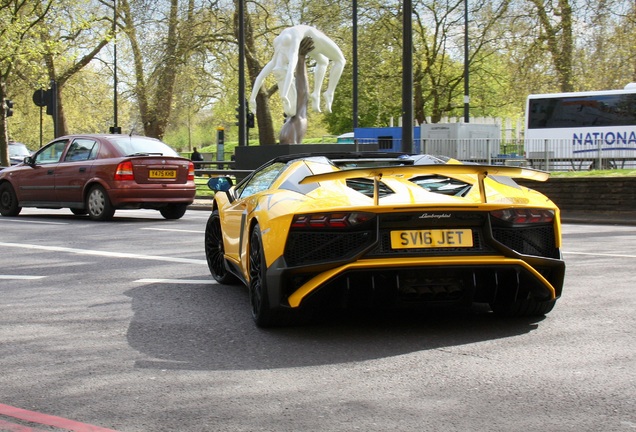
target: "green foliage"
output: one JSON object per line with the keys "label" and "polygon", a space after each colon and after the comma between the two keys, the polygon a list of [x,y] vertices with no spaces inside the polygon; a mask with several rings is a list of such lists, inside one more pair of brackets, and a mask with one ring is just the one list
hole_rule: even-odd
{"label": "green foliage", "polygon": [[[563,0],[554,11],[538,0],[469,0],[470,68],[471,116],[521,117],[526,96],[531,93],[558,91],[564,82],[563,64],[570,68],[574,90],[621,88],[628,82],[634,81],[633,42],[636,37],[636,7],[632,1],[578,2]],[[237,44],[233,25],[235,1],[205,3],[177,1],[175,39],[168,38],[170,3],[129,0],[132,28],[138,32],[142,79],[136,75],[131,37],[120,30],[117,41],[119,76],[119,123],[126,132],[144,133],[141,105],[145,97],[152,107],[170,108],[165,110],[150,109],[165,121],[164,141],[185,152],[193,147],[216,149],[216,128],[224,126],[226,143],[236,142],[235,109],[237,102]],[[62,2],[26,0],[22,2],[10,0],[0,5],[0,83],[3,94],[15,101],[14,116],[6,121],[11,137],[37,149],[40,138],[40,111],[30,99],[37,88],[47,88],[50,76],[63,76],[104,39],[111,24],[112,8],[109,2],[74,0]],[[414,98],[418,120],[463,115],[463,0],[438,1],[414,0]],[[335,95],[331,113],[310,113],[306,143],[353,130],[352,107],[353,81],[351,11],[349,3],[332,0],[297,1],[297,0],[247,2],[254,39],[254,52],[247,53],[263,65],[271,58],[273,38],[285,27],[301,23],[316,26],[337,41],[348,61]],[[402,111],[402,31],[401,2],[378,0],[358,1],[358,124],[362,127],[396,125]],[[93,62],[67,76],[62,95],[69,132],[106,132],[113,122],[112,44],[108,45]],[[559,63],[558,49],[567,49],[567,28],[561,20],[571,9],[574,64]],[[270,100],[274,131],[280,130],[283,120],[278,94],[274,92]],[[43,115],[43,141],[53,138],[51,117]],[[250,129],[250,144],[257,142],[258,129]],[[561,45],[549,46],[551,36]],[[226,155],[231,155],[231,144],[226,144]],[[548,20],[539,20],[545,11]],[[309,63],[310,83],[313,65]]]}

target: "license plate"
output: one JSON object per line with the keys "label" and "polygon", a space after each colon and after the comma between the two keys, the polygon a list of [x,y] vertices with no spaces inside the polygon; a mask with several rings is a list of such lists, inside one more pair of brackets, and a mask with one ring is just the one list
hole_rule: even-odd
{"label": "license plate", "polygon": [[177,175],[177,171],[175,170],[150,170],[149,173],[149,178],[160,179],[165,178],[170,179],[174,179]]}
{"label": "license plate", "polygon": [[441,248],[464,247],[473,247],[472,231],[469,229],[435,229],[433,230],[417,230],[391,231],[391,248],[396,249],[423,248]]}

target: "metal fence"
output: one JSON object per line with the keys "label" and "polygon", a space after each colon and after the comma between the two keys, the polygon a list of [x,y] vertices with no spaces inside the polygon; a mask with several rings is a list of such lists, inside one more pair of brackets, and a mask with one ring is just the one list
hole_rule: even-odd
{"label": "metal fence", "polygon": [[[611,146],[601,141],[589,143],[575,143],[569,140],[480,139],[426,139],[414,141],[413,153],[446,156],[465,162],[515,166],[526,166],[548,171],[577,171],[595,169],[636,169],[636,141],[632,144],[634,148]],[[202,176],[225,174],[243,178],[250,170],[234,170],[234,161],[206,161],[197,163],[196,174]],[[401,151],[402,139],[394,139],[389,142],[383,141],[380,148],[378,141],[373,139],[358,139],[356,144],[376,144],[379,151]]]}
{"label": "metal fence", "polygon": [[[423,139],[414,141],[413,150],[417,153],[446,156],[465,162],[508,165],[513,166],[527,166],[549,171],[575,171],[595,169],[636,169],[636,141],[631,148],[627,147],[617,148],[600,141],[582,144],[567,140],[480,139]],[[389,143],[384,141],[381,150],[398,151],[401,147],[401,139],[395,139]],[[372,139],[360,139],[357,144],[379,144]]]}

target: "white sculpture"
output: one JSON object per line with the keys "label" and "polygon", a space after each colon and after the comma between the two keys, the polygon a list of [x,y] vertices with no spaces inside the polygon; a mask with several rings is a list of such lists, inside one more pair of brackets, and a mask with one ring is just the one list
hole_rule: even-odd
{"label": "white sculpture", "polygon": [[301,144],[304,137],[307,131],[307,116],[309,93],[308,81],[306,63],[306,56],[314,49],[313,40],[309,37],[305,37],[301,42],[298,53],[299,55],[295,71],[295,82],[293,86],[296,96],[294,100],[296,108],[296,114],[290,117],[287,117],[281,129],[279,140],[279,144]]}
{"label": "white sculpture", "polygon": [[327,112],[331,112],[331,107],[335,90],[345,65],[346,61],[339,47],[325,34],[313,27],[305,25],[298,25],[284,29],[274,40],[274,53],[272,58],[261,71],[256,79],[249,101],[249,105],[252,112],[256,112],[256,97],[267,75],[273,73],[278,84],[285,114],[290,117],[296,115],[296,91],[294,83],[294,73],[298,60],[298,51],[302,40],[307,37],[312,39],[315,48],[307,54],[317,62],[314,73],[314,89],[311,93],[312,108],[320,113],[320,93],[328,65],[332,62],[327,90],[323,94]]}

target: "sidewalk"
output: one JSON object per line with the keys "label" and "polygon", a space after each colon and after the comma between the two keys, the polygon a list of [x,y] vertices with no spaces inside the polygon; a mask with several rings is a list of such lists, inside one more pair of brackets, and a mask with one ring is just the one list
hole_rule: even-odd
{"label": "sidewalk", "polygon": [[562,210],[562,214],[561,218],[563,223],[582,224],[613,225],[632,225],[636,226],[636,212],[599,212],[591,211],[587,212],[581,211],[566,211]]}
{"label": "sidewalk", "polygon": [[[591,211],[587,212],[581,211],[568,211],[562,210],[561,218],[563,223],[582,224],[613,225],[631,225],[636,226],[636,212],[601,212]],[[203,199],[197,198],[188,208],[194,210],[202,210],[211,211],[212,205],[212,199]]]}

